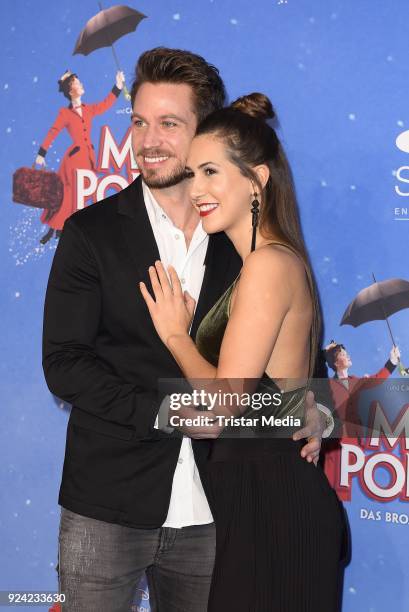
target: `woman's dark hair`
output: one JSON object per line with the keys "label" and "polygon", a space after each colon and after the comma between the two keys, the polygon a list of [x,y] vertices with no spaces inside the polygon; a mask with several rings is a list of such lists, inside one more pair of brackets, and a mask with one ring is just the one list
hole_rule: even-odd
{"label": "woman's dark hair", "polygon": [[335,364],[337,360],[338,355],[341,350],[345,350],[345,346],[342,344],[338,344],[332,341],[331,345],[325,349],[325,357],[329,367],[336,372],[337,370]]}
{"label": "woman's dark hair", "polygon": [[59,92],[62,92],[65,97],[69,100],[71,101],[71,100],[70,92],[71,84],[74,78],[78,78],[77,74],[74,73],[64,79],[60,79],[58,82],[59,88]]}
{"label": "woman's dark hair", "polygon": [[190,86],[193,92],[194,111],[199,122],[212,112],[224,106],[226,95],[225,88],[217,68],[205,61],[203,57],[184,50],[159,47],[143,53],[139,58],[135,68],[135,76],[131,90],[131,101],[132,107],[139,87],[144,83],[162,83],[185,84]]}
{"label": "woman's dark hair", "polygon": [[[275,111],[268,97],[261,93],[253,93],[239,98],[228,107],[217,111],[206,117],[197,128],[196,135],[213,134],[222,140],[226,147],[229,160],[238,167],[242,175],[250,179],[257,188],[261,200],[259,229],[264,238],[276,238],[293,248],[304,262],[313,305],[313,317],[311,333],[311,343],[309,376],[313,376],[321,339],[321,310],[318,292],[308,253],[304,241],[291,171],[285,153],[274,129],[267,121],[276,119]],[[268,166],[270,175],[267,183],[263,190],[254,168],[264,164]]]}

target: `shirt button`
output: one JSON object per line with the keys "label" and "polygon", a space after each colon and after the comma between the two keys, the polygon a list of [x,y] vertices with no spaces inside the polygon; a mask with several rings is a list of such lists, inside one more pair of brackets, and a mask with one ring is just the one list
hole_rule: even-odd
{"label": "shirt button", "polygon": [[166,219],[166,215],[164,214],[162,214],[162,218],[165,219]]}
{"label": "shirt button", "polygon": [[179,240],[180,237],[179,234],[175,234],[175,239],[178,240]]}
{"label": "shirt button", "polygon": [[184,284],[185,284],[186,281],[185,278],[181,278],[181,283]]}
{"label": "shirt button", "polygon": [[182,458],[178,458],[178,463],[181,464],[183,463],[183,459]]}

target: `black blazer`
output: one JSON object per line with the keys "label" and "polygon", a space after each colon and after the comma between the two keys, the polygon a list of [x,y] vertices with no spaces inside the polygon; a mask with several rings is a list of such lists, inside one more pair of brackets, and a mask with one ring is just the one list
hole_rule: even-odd
{"label": "black blazer", "polygon": [[[45,301],[43,345],[43,365],[46,381],[51,392],[73,406],[68,424],[65,455],[59,503],[74,512],[97,519],[134,527],[153,528],[161,526],[167,517],[173,477],[182,439],[172,437],[153,428],[159,405],[157,382],[159,378],[177,378],[183,374],[157,335],[138,285],[142,279],[149,287],[148,266],[160,257],[144,203],[140,177],[126,189],[73,215],[66,221],[52,265]],[[205,274],[191,333],[193,337],[202,318],[237,276],[242,263],[230,240],[221,233],[210,236],[205,262]],[[210,444],[205,440],[192,440],[195,457],[206,490],[203,468]]]}

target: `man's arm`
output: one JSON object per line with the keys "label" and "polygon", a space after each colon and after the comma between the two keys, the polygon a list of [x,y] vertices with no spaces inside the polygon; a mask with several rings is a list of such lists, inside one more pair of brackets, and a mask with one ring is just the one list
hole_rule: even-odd
{"label": "man's arm", "polygon": [[110,422],[133,428],[136,437],[143,438],[150,435],[159,406],[156,392],[143,391],[137,386],[123,380],[96,354],[95,343],[100,323],[101,307],[100,282],[96,260],[86,238],[74,219],[70,218],[66,223],[55,254],[50,274],[45,301],[43,336],[43,367],[47,384],[52,393],[83,411]]}

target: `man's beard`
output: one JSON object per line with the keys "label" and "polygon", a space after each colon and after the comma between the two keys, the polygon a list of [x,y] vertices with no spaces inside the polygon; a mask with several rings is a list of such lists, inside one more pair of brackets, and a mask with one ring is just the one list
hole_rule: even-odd
{"label": "man's beard", "polygon": [[183,181],[186,177],[186,173],[184,165],[179,162],[177,166],[167,175],[157,176],[157,170],[151,170],[141,169],[141,173],[144,181],[146,185],[150,188],[161,189],[168,188],[176,185]]}

